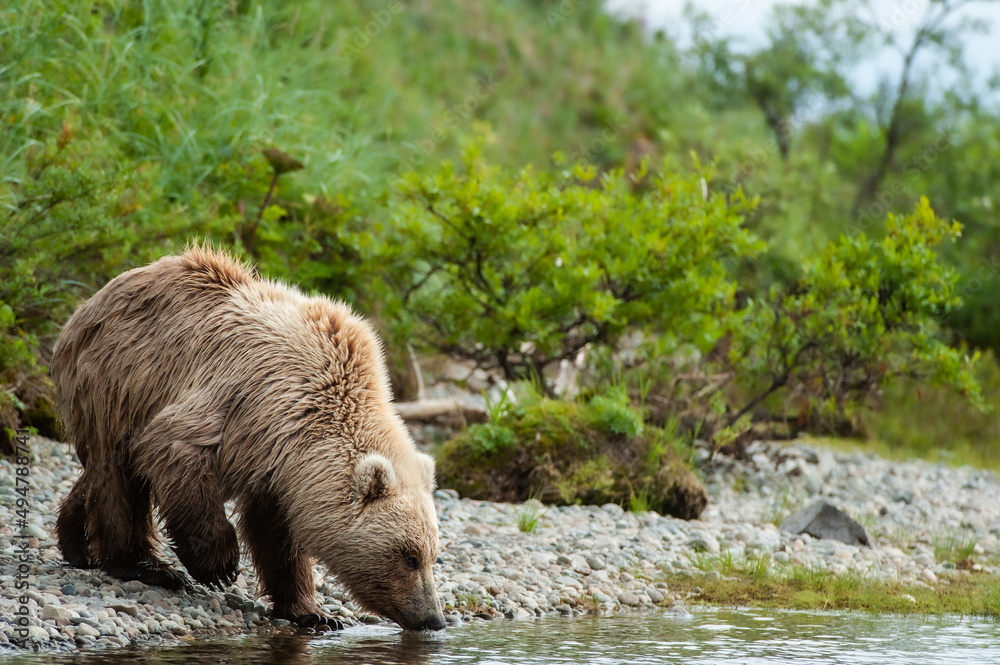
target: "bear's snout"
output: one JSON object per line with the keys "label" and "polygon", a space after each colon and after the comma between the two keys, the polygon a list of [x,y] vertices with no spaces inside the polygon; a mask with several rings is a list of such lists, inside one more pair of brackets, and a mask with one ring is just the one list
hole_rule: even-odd
{"label": "bear's snout", "polygon": [[442,630],[446,624],[436,593],[431,572],[426,570],[423,576],[423,583],[412,590],[409,601],[401,606],[397,607],[395,612],[388,613],[404,629],[413,630]]}
{"label": "bear's snout", "polygon": [[428,618],[420,628],[422,630],[433,630],[435,631],[445,629],[445,619],[441,613],[436,613]]}

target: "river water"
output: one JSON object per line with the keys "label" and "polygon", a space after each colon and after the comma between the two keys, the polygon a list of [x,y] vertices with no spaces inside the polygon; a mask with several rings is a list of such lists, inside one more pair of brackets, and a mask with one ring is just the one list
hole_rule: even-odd
{"label": "river water", "polygon": [[810,664],[1000,665],[1000,620],[956,617],[871,616],[857,613],[833,613],[698,609],[690,619],[679,619],[662,614],[525,621],[473,622],[432,634],[406,633],[388,626],[363,626],[325,635],[277,634],[181,642],[175,644],[64,654],[0,655],[2,665],[34,665],[42,663],[81,663],[108,665],[171,664],[258,664],[321,665],[326,664],[409,665],[639,665],[663,663],[749,665],[787,663]]}

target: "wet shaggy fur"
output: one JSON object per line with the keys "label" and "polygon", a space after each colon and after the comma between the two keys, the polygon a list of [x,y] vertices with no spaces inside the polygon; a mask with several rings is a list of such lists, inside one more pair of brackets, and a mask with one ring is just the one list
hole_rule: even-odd
{"label": "wet shaggy fur", "polygon": [[311,569],[312,557],[320,559],[362,605],[409,628],[443,627],[430,569],[437,555],[437,522],[432,500],[433,461],[418,451],[393,409],[380,343],[370,327],[345,306],[322,297],[308,297],[292,287],[261,279],[231,258],[201,247],[119,275],[80,307],[65,326],[55,348],[51,369],[58,391],[58,409],[85,470],[61,506],[56,532],[64,558],[75,567],[99,567],[118,577],[179,589],[185,578],[157,558],[158,536],[150,510],[155,502],[176,555],[196,582],[223,586],[236,578],[239,559],[238,534],[225,515],[224,502],[235,498],[240,534],[278,617],[294,619],[319,615]]}

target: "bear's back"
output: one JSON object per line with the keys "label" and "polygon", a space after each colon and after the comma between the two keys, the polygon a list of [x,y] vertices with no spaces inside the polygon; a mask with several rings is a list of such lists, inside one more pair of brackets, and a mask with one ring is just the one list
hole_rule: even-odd
{"label": "bear's back", "polygon": [[90,440],[108,446],[137,435],[162,408],[200,390],[213,405],[237,398],[248,417],[281,420],[281,409],[330,392],[335,403],[362,391],[386,404],[390,399],[380,343],[370,327],[345,305],[323,297],[308,297],[292,286],[261,279],[253,271],[225,254],[195,246],[179,256],[170,256],[118,276],[80,307],[65,326],[53,352],[52,375],[59,391],[59,411],[78,450]]}

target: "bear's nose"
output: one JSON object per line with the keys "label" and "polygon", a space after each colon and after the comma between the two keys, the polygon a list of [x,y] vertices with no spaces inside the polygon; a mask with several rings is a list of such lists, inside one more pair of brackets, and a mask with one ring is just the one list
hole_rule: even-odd
{"label": "bear's nose", "polygon": [[444,617],[439,612],[430,616],[420,627],[421,630],[433,630],[435,631],[444,629],[446,625]]}

